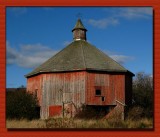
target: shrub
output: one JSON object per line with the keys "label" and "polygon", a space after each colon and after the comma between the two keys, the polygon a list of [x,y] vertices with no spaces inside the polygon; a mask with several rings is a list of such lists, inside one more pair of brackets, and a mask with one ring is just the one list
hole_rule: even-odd
{"label": "shrub", "polygon": [[106,114],[105,109],[104,108],[106,107],[96,106],[90,106],[82,104],[84,105],[80,106],[82,107],[77,110],[77,115],[76,113],[75,118],[90,119],[99,119],[103,118]]}
{"label": "shrub", "polygon": [[136,106],[132,108],[131,108],[128,113],[128,118],[133,120],[137,120],[143,117],[144,113],[144,112],[143,108],[139,107],[140,106]]}
{"label": "shrub", "polygon": [[96,113],[93,109],[93,108],[85,106],[87,105],[82,105],[81,108],[79,108],[75,117],[76,118],[83,118],[87,119],[95,117]]}
{"label": "shrub", "polygon": [[6,100],[6,117],[9,119],[20,119],[25,118],[30,120],[36,118],[40,117],[39,116],[38,106],[38,102],[36,96],[33,94],[28,93],[25,89],[18,89],[15,91],[11,92],[7,92],[6,97],[7,97]]}

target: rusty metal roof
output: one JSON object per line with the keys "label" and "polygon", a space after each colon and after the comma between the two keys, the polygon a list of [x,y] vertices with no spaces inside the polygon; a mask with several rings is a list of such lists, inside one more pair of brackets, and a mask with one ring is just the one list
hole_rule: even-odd
{"label": "rusty metal roof", "polygon": [[[29,74],[25,75],[25,77],[29,77],[36,74],[47,72],[58,72],[84,70],[93,70],[97,71],[114,72],[129,72],[129,71],[122,66],[107,55],[98,49],[94,46],[90,44],[86,41],[82,40],[77,40],[79,41],[74,41],[58,53],[49,59],[41,65],[31,72]],[[132,75],[134,74],[130,72],[131,73]]]}

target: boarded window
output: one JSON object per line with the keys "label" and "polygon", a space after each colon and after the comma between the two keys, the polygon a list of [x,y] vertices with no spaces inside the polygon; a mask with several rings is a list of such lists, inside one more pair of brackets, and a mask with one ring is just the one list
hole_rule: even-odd
{"label": "boarded window", "polygon": [[105,97],[103,95],[102,100],[103,101],[105,101]]}
{"label": "boarded window", "polygon": [[101,95],[101,90],[100,89],[96,89],[95,94],[96,95]]}
{"label": "boarded window", "polygon": [[62,106],[58,105],[54,106],[49,106],[49,114],[50,118],[52,116],[57,116],[61,115],[62,110]]}

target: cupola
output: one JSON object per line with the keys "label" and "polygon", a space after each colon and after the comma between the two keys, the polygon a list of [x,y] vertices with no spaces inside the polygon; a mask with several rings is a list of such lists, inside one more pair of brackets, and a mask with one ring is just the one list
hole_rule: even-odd
{"label": "cupola", "polygon": [[78,19],[76,24],[72,31],[73,33],[73,38],[75,41],[80,40],[86,40],[86,32],[87,30],[83,25],[80,19]]}

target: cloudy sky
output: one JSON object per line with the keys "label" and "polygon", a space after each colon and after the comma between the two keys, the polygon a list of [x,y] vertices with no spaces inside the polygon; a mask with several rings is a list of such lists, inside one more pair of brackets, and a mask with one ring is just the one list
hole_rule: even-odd
{"label": "cloudy sky", "polygon": [[73,39],[71,30],[73,29],[78,18],[80,17],[84,25],[87,29],[87,38],[88,42],[95,46],[107,54],[126,68],[134,73],[140,72],[142,71],[152,76],[153,67],[152,69],[153,61],[153,24],[152,20],[153,18],[152,11],[152,7],[22,7],[7,7],[6,26],[6,66],[7,72],[6,83],[7,87],[18,87],[22,85],[26,86],[26,78],[23,76],[28,73],[61,50],[70,43]]}

